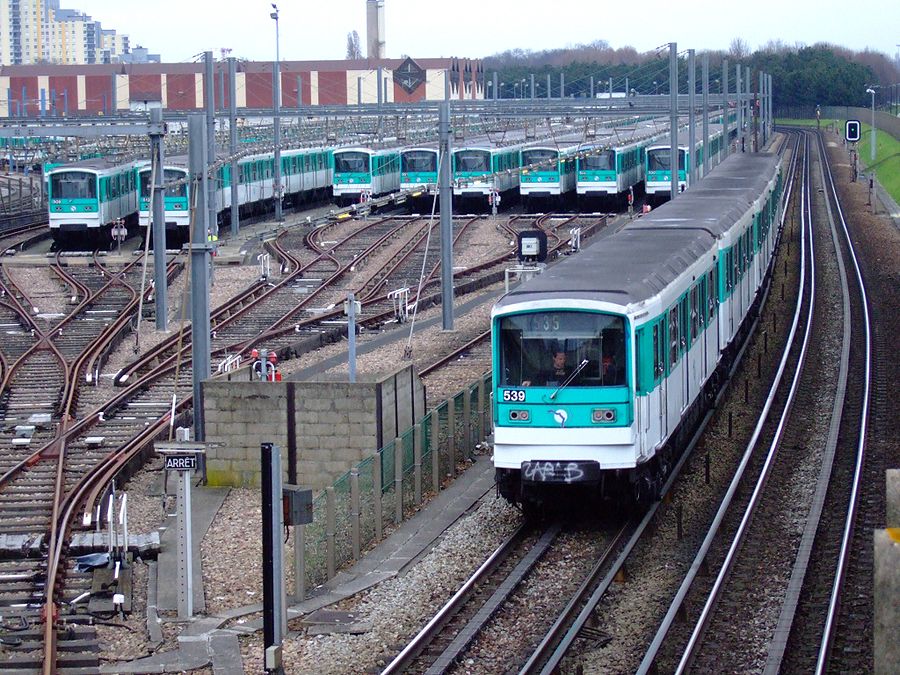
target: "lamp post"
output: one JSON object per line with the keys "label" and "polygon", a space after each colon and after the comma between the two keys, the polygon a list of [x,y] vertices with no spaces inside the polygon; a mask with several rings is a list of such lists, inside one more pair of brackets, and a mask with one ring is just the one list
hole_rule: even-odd
{"label": "lamp post", "polygon": [[871,123],[871,147],[870,158],[872,163],[874,163],[876,159],[876,145],[875,122],[875,88],[869,87],[865,92],[871,95],[872,122]]}
{"label": "lamp post", "polygon": [[279,13],[276,3],[270,4],[274,10],[269,16],[275,21],[276,35],[276,57],[273,72],[274,81],[273,90],[274,164],[274,179],[273,192],[275,207],[275,219],[279,222],[284,221],[282,210],[282,185],[281,162],[280,115],[280,67],[279,34]]}

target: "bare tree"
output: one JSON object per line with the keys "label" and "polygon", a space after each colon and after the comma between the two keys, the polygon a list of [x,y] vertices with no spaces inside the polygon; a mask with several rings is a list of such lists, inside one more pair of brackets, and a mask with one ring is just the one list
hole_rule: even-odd
{"label": "bare tree", "polygon": [[357,31],[353,29],[347,36],[346,59],[353,60],[362,59],[363,57],[360,45],[360,39]]}
{"label": "bare tree", "polygon": [[747,59],[751,53],[748,43],[744,39],[737,37],[731,41],[729,48],[729,58],[739,61]]}

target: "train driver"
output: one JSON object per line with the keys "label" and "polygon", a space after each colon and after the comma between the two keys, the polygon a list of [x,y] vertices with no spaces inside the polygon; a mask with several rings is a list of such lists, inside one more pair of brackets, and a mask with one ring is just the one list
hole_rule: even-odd
{"label": "train driver", "polygon": [[[543,386],[558,386],[565,382],[572,373],[573,369],[567,364],[567,355],[565,351],[560,349],[555,349],[552,354],[552,364],[550,368],[545,370],[540,371],[535,379],[539,383]],[[532,386],[532,380],[523,380],[522,386]]]}

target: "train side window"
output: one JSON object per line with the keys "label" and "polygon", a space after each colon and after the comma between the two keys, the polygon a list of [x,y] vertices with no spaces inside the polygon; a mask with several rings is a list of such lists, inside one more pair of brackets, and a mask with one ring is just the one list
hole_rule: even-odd
{"label": "train side window", "polygon": [[658,382],[663,372],[663,362],[660,343],[660,328],[661,324],[659,322],[653,325],[652,335],[653,345],[653,380]]}
{"label": "train side window", "polygon": [[691,290],[690,305],[690,323],[691,329],[690,334],[692,342],[696,340],[699,333],[699,327],[700,323],[699,314],[699,286],[695,285]]}
{"label": "train side window", "polygon": [[669,310],[669,324],[668,328],[669,340],[669,361],[670,367],[674,366],[677,362],[678,358],[678,347],[679,343],[678,328],[678,310],[677,306]]}
{"label": "train side window", "polygon": [[709,272],[707,276],[707,282],[708,290],[707,294],[708,304],[708,314],[710,321],[714,318],[717,302],[717,288],[715,282],[715,268]]}

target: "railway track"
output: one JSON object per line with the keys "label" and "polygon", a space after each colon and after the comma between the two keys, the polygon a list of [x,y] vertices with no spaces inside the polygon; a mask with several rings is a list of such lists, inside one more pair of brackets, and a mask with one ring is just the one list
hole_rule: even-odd
{"label": "railway track", "polygon": [[[638,670],[645,673],[661,668],[679,673],[694,669],[759,670],[775,673],[780,669],[811,550],[820,519],[836,455],[854,455],[852,445],[863,445],[865,406],[847,396],[850,373],[868,371],[863,361],[851,365],[851,295],[848,288],[847,269],[832,220],[830,231],[812,228],[824,204],[814,204],[815,186],[811,167],[817,162],[807,138],[805,143],[801,219],[804,231],[804,284],[792,327],[791,349],[784,352],[779,375],[768,397],[741,466],[693,562]],[[824,665],[831,636],[828,618],[825,628],[811,643]],[[676,615],[689,616],[689,633],[675,625]],[[834,363],[834,355],[839,354],[840,369],[819,368],[812,364]],[[714,577],[695,574],[702,566],[717,571]],[[818,473],[818,481],[802,480],[810,472]],[[843,298],[839,306],[824,300],[831,297]],[[866,347],[857,349],[858,358],[867,353]],[[861,383],[861,391],[868,391],[868,382]],[[846,557],[843,547],[838,558]]]}
{"label": "railway track", "polygon": [[[25,450],[7,455],[11,460],[0,480],[0,498],[20,499],[15,508],[23,514],[23,505],[36,508],[29,521],[18,523],[29,546],[0,572],[0,596],[21,611],[22,625],[33,631],[44,615],[55,619],[44,623],[42,656],[28,643],[5,663],[11,668],[29,669],[42,660],[46,672],[95,667],[96,645],[88,629],[57,633],[57,621],[76,622],[88,620],[76,600],[85,596],[90,577],[75,573],[65,554],[67,535],[82,522],[93,522],[93,508],[107,492],[111,480],[158,437],[166,436],[175,419],[189,413],[191,398],[191,368],[183,357],[190,342],[183,340],[181,350],[160,351],[142,362],[140,377],[119,377],[120,390],[108,401],[94,388],[78,384],[94,384],[112,344],[128,332],[139,300],[134,288],[140,276],[135,265],[107,271],[96,258],[91,266],[59,265],[54,269],[76,306],[64,316],[50,318],[44,328],[31,320],[26,290],[8,288],[0,308],[18,326],[15,342],[2,352],[6,399],[22,388],[12,386],[14,374],[32,369],[22,382],[40,381],[56,394],[40,396],[42,425],[36,424]],[[274,249],[291,281],[320,279],[334,281],[336,271],[350,272],[363,255],[373,255],[385,247],[398,249],[387,257],[400,259],[389,267],[391,274],[370,274],[353,287],[372,298],[371,303],[383,302],[383,289],[392,277],[422,267],[422,225],[408,220],[392,225],[380,220],[382,234],[368,243],[357,237],[345,237],[354,244],[342,250],[307,241],[318,254],[304,263],[291,252],[289,242],[279,242]],[[266,324],[279,325],[269,309],[260,309],[259,297],[266,297],[273,286],[260,282],[223,310],[221,324],[214,324],[214,339],[227,348],[254,338]],[[464,245],[465,222],[456,234],[458,245]],[[252,311],[265,316],[255,325],[247,319]],[[230,325],[251,324],[251,328],[229,333]],[[503,264],[506,255],[477,270]],[[330,284],[315,281],[323,296]],[[298,311],[295,290],[290,311]],[[20,601],[25,595],[32,600],[23,607]],[[3,583],[12,589],[7,597]],[[76,649],[81,655],[69,659]],[[53,375],[40,368],[53,368]]]}
{"label": "railway track", "polygon": [[[77,596],[90,595],[91,575],[77,574],[63,553],[66,530],[59,527],[59,514],[71,489],[105,459],[110,450],[95,439],[82,449],[69,447],[64,440],[76,417],[79,385],[89,363],[121,335],[138,304],[137,292],[132,285],[139,260],[118,269],[106,269],[96,258],[93,265],[70,271],[59,264],[59,256],[52,270],[70,290],[75,307],[67,314],[48,315],[45,323],[34,321],[27,291],[6,280],[2,288],[21,331],[32,338],[29,344],[3,345],[5,363],[0,404],[4,418],[4,432],[0,438],[0,520],[5,536],[0,581],[0,600],[6,626],[16,623],[23,634],[35,630],[47,616],[57,617],[57,608],[67,603],[75,621],[89,621],[91,617],[79,614],[71,604]],[[97,668],[99,649],[90,629],[57,633],[55,620],[44,622],[41,642],[18,639],[2,663],[6,671],[46,669],[53,673]]]}

